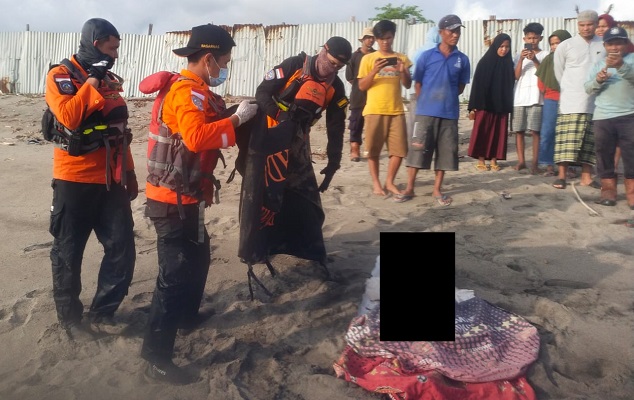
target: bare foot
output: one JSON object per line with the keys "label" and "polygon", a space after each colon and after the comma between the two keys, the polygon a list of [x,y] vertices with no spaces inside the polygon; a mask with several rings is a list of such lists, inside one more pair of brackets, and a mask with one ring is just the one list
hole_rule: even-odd
{"label": "bare foot", "polygon": [[526,169],[526,164],[524,163],[518,163],[514,168],[516,171],[520,171],[521,170]]}
{"label": "bare foot", "polygon": [[580,186],[592,187],[593,188],[597,189],[601,189],[601,184],[593,180],[591,180],[587,182],[580,182]]}
{"label": "bare foot", "polygon": [[401,195],[402,193],[396,186],[392,184],[393,185],[386,185],[384,189],[390,192],[395,195]]}
{"label": "bare foot", "polygon": [[531,164],[530,173],[532,175],[536,175],[543,172],[539,169],[539,168],[537,164]]}
{"label": "bare foot", "polygon": [[374,188],[373,190],[373,194],[379,196],[386,196],[387,194],[385,190],[381,188]]}

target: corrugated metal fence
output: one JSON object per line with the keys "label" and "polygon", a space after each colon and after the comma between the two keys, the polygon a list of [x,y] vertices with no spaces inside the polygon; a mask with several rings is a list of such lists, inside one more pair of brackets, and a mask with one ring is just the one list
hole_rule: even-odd
{"label": "corrugated metal fence", "polygon": [[[229,77],[226,83],[214,89],[216,93],[226,96],[253,96],[256,88],[266,71],[286,58],[302,51],[315,55],[330,36],[342,36],[350,41],[354,49],[359,46],[358,38],[364,27],[371,26],[373,22],[355,22],[264,26],[260,24],[236,25],[227,28],[232,34],[237,46],[233,50]],[[58,62],[76,51],[80,40],[80,33],[52,33],[27,31],[23,32],[0,32],[0,90],[5,93],[30,94],[43,94],[45,89],[45,78],[49,65]],[[173,32],[162,35],[143,35],[123,34],[118,58],[113,71],[125,79],[125,97],[145,97],[138,89],[138,84],[144,77],[161,70],[178,71],[186,66],[186,59],[175,56],[170,50],[186,46],[190,32]],[[566,29],[574,36],[577,32],[576,18],[545,18],[526,20],[478,20],[466,21],[458,48],[469,56],[472,66],[472,75],[479,58],[483,55],[493,38],[500,33],[508,33],[513,41],[512,50],[515,54],[523,36],[522,28],[529,22],[539,22],[545,27],[540,48],[548,50],[547,36],[557,29]],[[411,56],[425,42],[425,35],[431,24],[409,24],[404,20],[395,20],[397,28],[393,49]],[[634,34],[634,22],[629,21],[620,23],[630,34]],[[462,99],[467,99],[469,91],[467,86]],[[344,70],[340,70],[340,75],[344,81]],[[406,98],[408,91],[403,90],[403,94]],[[351,88],[346,81],[346,90]]]}

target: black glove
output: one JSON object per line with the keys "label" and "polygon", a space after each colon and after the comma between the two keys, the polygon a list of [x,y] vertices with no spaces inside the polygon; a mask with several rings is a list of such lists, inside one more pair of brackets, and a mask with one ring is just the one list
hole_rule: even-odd
{"label": "black glove", "polygon": [[333,177],[335,173],[339,168],[339,165],[332,164],[328,164],[325,168],[320,171],[320,174],[325,175],[323,180],[318,189],[322,193],[327,190]]}
{"label": "black glove", "polygon": [[126,186],[125,188],[131,202],[133,200],[138,197],[138,189],[139,191],[137,179],[135,173],[135,171],[131,170],[126,172]]}
{"label": "black glove", "polygon": [[101,81],[105,77],[108,70],[112,67],[114,63],[114,59],[108,55],[104,55],[104,59],[91,65],[91,66],[88,70],[88,77],[93,77]]}

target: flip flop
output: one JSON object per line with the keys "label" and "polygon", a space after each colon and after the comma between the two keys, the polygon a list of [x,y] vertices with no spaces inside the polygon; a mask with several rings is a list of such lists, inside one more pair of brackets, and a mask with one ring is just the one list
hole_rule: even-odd
{"label": "flip flop", "polygon": [[394,195],[393,201],[396,203],[402,203],[410,200],[414,197],[413,195],[405,194],[400,194],[398,195]]}
{"label": "flip flop", "polygon": [[440,196],[433,196],[436,200],[440,206],[448,206],[452,204],[452,198],[444,194]]}
{"label": "flip flop", "polygon": [[608,199],[600,199],[595,201],[595,204],[597,204],[605,206],[616,206],[617,203],[616,200]]}
{"label": "flip flop", "polygon": [[566,189],[567,184],[565,179],[558,179],[554,181],[555,182],[551,185],[555,188],[560,189]]}

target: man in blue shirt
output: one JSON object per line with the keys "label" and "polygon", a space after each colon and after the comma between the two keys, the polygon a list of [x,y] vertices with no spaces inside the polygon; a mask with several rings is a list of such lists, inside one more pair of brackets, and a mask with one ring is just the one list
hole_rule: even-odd
{"label": "man in blue shirt", "polygon": [[457,49],[457,44],[461,35],[462,22],[457,15],[447,15],[441,19],[438,25],[441,43],[437,46],[424,52],[417,60],[414,75],[416,99],[416,115],[412,137],[409,144],[407,160],[408,180],[406,189],[396,200],[406,201],[414,197],[414,185],[418,169],[430,169],[432,160],[435,154],[434,168],[435,172],[435,180],[432,195],[441,206],[450,206],[453,198],[441,192],[445,171],[458,171],[458,138],[459,96],[470,81],[470,63],[468,57]]}

